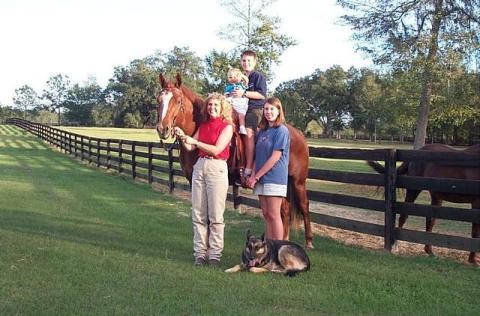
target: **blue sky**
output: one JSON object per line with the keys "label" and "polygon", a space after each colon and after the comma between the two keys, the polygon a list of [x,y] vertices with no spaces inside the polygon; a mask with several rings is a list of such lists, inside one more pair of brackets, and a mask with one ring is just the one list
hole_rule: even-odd
{"label": "blue sky", "polygon": [[[1,48],[0,53],[0,104],[10,106],[16,88],[28,84],[40,93],[51,76],[61,73],[69,76],[72,82],[83,84],[91,75],[104,87],[116,66],[126,65],[135,58],[142,58],[152,54],[157,50],[168,52],[175,46],[187,46],[202,58],[211,50],[229,50],[233,44],[219,39],[216,33],[233,18],[226,9],[220,6],[218,0],[8,0],[1,0],[0,7]],[[275,69],[276,76],[271,88],[283,81],[297,78],[309,74],[318,68],[324,70],[337,63],[346,69],[351,66],[360,67],[372,65],[370,61],[354,51],[350,29],[338,24],[338,18],[344,11],[332,0],[277,0],[265,13],[279,16],[282,20],[282,31],[299,42],[297,46],[289,48],[282,57],[282,64]]]}

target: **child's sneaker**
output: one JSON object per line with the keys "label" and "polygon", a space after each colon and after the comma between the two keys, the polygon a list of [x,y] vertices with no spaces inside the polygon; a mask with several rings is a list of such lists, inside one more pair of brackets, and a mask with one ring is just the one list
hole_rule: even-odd
{"label": "child's sneaker", "polygon": [[247,133],[246,129],[244,125],[241,125],[239,128],[239,134],[247,135]]}

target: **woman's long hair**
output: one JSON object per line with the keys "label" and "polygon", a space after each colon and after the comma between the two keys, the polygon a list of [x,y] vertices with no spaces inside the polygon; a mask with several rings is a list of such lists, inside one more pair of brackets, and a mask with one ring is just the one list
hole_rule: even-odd
{"label": "woman's long hair", "polygon": [[210,100],[217,100],[219,101],[221,106],[220,115],[223,119],[223,120],[229,124],[233,125],[232,112],[232,108],[229,102],[227,101],[225,96],[219,93],[214,92],[214,93],[209,94],[206,100],[205,101],[204,106],[202,110],[202,114],[204,119],[204,121],[208,121],[210,117],[207,110],[207,106]]}
{"label": "woman's long hair", "polygon": [[[273,125],[273,127],[277,127],[285,123],[285,118],[283,110],[283,107],[279,98],[275,97],[272,97],[267,99],[265,104],[269,104],[274,106],[279,110],[279,114],[276,119]],[[262,114],[262,118],[259,124],[258,123],[258,128],[263,129],[269,128],[269,124],[263,112]]]}

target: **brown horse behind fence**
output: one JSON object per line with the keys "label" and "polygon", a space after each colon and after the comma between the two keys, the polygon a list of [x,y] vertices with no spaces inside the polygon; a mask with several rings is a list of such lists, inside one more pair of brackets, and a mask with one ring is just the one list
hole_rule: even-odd
{"label": "brown horse behind fence", "polygon": [[[428,161],[415,161],[413,162],[403,162],[401,166],[397,169],[397,174],[401,175],[405,174],[409,176],[440,178],[462,179],[469,180],[480,180],[480,167],[464,166]],[[431,205],[437,206],[441,206],[443,201],[447,201],[457,203],[470,203],[473,209],[480,209],[480,189],[478,194],[465,194],[429,191],[431,198]],[[480,145],[474,145],[463,150],[459,150],[449,146],[441,144],[429,144],[419,149],[421,150],[435,152],[460,152],[466,155],[475,154],[480,154]],[[405,202],[413,203],[422,190],[411,189],[407,189]],[[472,223],[472,229],[471,234],[472,238],[476,238],[480,237],[480,223]],[[385,168],[377,162],[369,161],[368,164],[375,170],[380,173],[385,173]],[[431,217],[426,217],[426,231],[431,232],[435,223],[435,218]],[[399,218],[399,228],[403,227],[408,217],[406,214],[401,214]],[[477,264],[475,252],[470,252],[468,261],[473,264]],[[432,246],[427,244],[424,250],[429,254],[433,254],[432,250]]]}
{"label": "brown horse behind fence", "polygon": [[[181,76],[177,74],[175,82],[167,81],[161,73],[159,78],[162,90],[157,98],[159,106],[157,108],[158,120],[156,128],[160,138],[164,140],[173,136],[173,128],[177,126],[184,130],[187,135],[193,135],[201,122],[202,119],[200,114],[203,104],[203,100],[182,83]],[[302,133],[293,127],[287,124],[291,136],[289,163],[288,169],[289,181],[288,196],[282,202],[281,212],[284,231],[284,238],[288,240],[289,232],[290,216],[294,216],[294,212],[290,212],[290,205],[303,216],[305,233],[305,246],[308,248],[313,248],[312,240],[313,236],[310,220],[309,211],[309,202],[306,191],[306,181],[308,174],[308,170],[309,154],[308,145]],[[198,157],[196,151],[188,152],[180,145],[179,159],[182,169],[186,178],[191,181],[193,171],[193,167]],[[238,159],[237,152],[235,147],[231,159]],[[233,173],[238,172],[238,168],[229,168],[229,173]],[[229,162],[229,166],[233,166],[236,164]],[[242,143],[234,141],[233,143]]]}

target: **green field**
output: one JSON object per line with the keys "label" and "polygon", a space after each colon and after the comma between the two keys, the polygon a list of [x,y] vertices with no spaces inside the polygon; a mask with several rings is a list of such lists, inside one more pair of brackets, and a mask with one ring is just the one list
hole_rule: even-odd
{"label": "green field", "polygon": [[[478,269],[446,259],[423,257],[403,257],[346,246],[336,241],[316,236],[314,242],[316,248],[309,252],[312,264],[312,270],[293,278],[270,274],[256,275],[247,273],[225,274],[222,270],[239,262],[246,228],[260,233],[264,227],[260,218],[241,215],[230,209],[226,212],[225,252],[220,269],[208,267],[193,267],[192,234],[189,203],[112,173],[105,173],[52,150],[33,136],[15,127],[0,125],[0,266],[0,315],[96,315],[114,314],[125,315],[191,314],[208,315],[270,315],[287,314],[310,315],[379,315],[390,314],[453,315],[478,314],[478,286],[480,279]],[[301,243],[302,236],[300,232],[292,238]]]}

